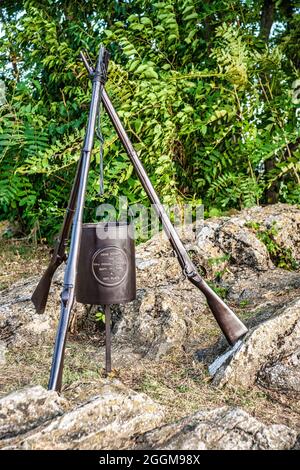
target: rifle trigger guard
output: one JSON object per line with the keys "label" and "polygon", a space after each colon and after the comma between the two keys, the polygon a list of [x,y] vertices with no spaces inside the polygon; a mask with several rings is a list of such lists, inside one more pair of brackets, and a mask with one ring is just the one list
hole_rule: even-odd
{"label": "rifle trigger guard", "polygon": [[185,279],[190,279],[197,275],[197,273],[194,269],[190,270],[189,270],[187,265],[185,265],[182,271]]}

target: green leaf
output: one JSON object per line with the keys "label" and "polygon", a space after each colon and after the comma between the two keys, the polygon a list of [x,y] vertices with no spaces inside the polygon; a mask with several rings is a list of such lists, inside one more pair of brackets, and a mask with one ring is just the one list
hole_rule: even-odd
{"label": "green leaf", "polygon": [[185,16],[185,21],[187,21],[198,18],[198,14],[197,13],[193,13],[187,16]]}
{"label": "green leaf", "polygon": [[148,66],[144,64],[140,64],[142,65],[139,65],[137,69],[136,68],[135,73],[139,74],[140,73],[144,72],[147,68]]}
{"label": "green leaf", "polygon": [[147,78],[149,78],[158,79],[158,75],[154,70],[152,67],[148,67],[144,72],[144,76]]}
{"label": "green leaf", "polygon": [[147,25],[152,25],[152,21],[147,17],[142,17],[140,21],[141,21],[141,23],[146,25],[149,24]]}
{"label": "green leaf", "polygon": [[206,135],[207,131],[207,126],[206,125],[202,125],[201,128],[201,133],[204,135]]}
{"label": "green leaf", "polygon": [[143,125],[143,121],[140,119],[136,119],[134,122],[135,131],[138,133],[139,133]]}
{"label": "green leaf", "polygon": [[130,62],[129,71],[137,71],[137,68],[140,63],[140,61],[138,60],[134,60]]}
{"label": "green leaf", "polygon": [[139,20],[138,16],[133,14],[134,15],[130,15],[127,19],[128,23],[129,21],[130,23],[135,22]]}

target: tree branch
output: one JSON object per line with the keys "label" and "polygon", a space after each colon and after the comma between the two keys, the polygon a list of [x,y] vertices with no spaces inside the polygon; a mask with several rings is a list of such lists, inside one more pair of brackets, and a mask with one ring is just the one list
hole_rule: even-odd
{"label": "tree branch", "polygon": [[260,37],[266,42],[268,41],[273,23],[274,22],[275,10],[275,1],[273,0],[264,0],[261,14],[260,27]]}

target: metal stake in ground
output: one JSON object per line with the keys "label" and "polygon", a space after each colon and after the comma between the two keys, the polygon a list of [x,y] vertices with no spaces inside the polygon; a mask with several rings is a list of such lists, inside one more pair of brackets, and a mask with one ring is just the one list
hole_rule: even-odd
{"label": "metal stake in ground", "polygon": [[106,305],[104,306],[105,318],[105,370],[107,376],[111,371],[111,316],[110,305]]}

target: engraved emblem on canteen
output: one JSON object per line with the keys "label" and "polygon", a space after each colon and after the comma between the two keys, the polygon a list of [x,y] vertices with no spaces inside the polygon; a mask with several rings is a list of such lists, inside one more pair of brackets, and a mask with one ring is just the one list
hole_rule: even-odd
{"label": "engraved emblem on canteen", "polygon": [[128,261],[126,253],[122,249],[113,246],[109,246],[99,250],[93,255],[92,262],[92,271],[94,276],[99,283],[105,286],[113,287],[119,284],[123,281],[126,276],[128,269]]}

